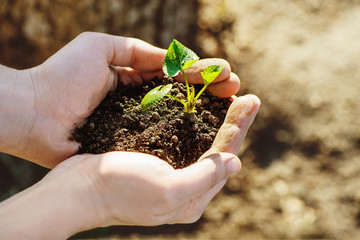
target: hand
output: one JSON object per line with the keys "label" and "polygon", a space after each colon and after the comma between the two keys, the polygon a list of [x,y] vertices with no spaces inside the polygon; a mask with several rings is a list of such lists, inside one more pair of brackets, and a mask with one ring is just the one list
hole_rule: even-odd
{"label": "hand", "polygon": [[[40,182],[32,187],[0,204],[0,229],[7,229],[0,232],[0,238],[9,239],[64,239],[78,232],[97,227],[102,227],[112,225],[154,225],[178,223],[191,223],[197,220],[202,214],[206,206],[215,195],[224,185],[229,177],[239,171],[241,167],[240,161],[236,156],[239,152],[243,140],[260,106],[260,101],[252,95],[235,98],[230,107],[224,123],[220,129],[210,150],[202,156],[200,161],[183,169],[174,169],[164,161],[154,156],[145,154],[126,152],[112,152],[98,155],[86,154],[74,156],[60,164],[54,169]],[[61,225],[61,231],[58,230]]]}
{"label": "hand", "polygon": [[143,80],[149,80],[161,73],[162,61],[167,51],[157,48],[137,39],[118,37],[97,33],[83,33],[39,66],[22,72],[21,76],[25,75],[25,79],[32,84],[29,91],[33,92],[33,99],[28,100],[33,103],[34,116],[27,121],[23,131],[19,135],[19,139],[25,139],[19,145],[27,147],[18,151],[14,154],[47,167],[53,167],[78,151],[79,143],[70,140],[72,131],[88,117],[109,91],[115,89],[119,80],[124,84],[140,84]]}
{"label": "hand", "polygon": [[[125,85],[136,85],[152,79],[156,76],[162,76],[162,63],[167,50],[158,48],[137,39],[127,38],[97,33],[83,33],[76,38],[38,67],[21,71],[17,78],[19,83],[13,87],[15,93],[12,93],[16,100],[7,105],[8,110],[4,117],[9,116],[5,124],[13,127],[0,130],[0,140],[9,141],[8,146],[0,146],[0,150],[34,162],[43,166],[52,168],[62,161],[75,154],[79,148],[79,143],[70,140],[72,132],[77,125],[81,125],[84,121],[100,103],[109,91],[114,90],[119,82]],[[206,64],[218,64],[226,67],[223,71],[208,89],[215,95],[221,97],[229,97],[238,91],[240,84],[239,78],[231,72],[229,64],[225,60],[219,59],[206,59],[197,62],[185,72],[189,74],[189,83],[195,83],[202,82],[199,71],[203,69]],[[181,75],[177,77],[181,82]],[[15,108],[18,113],[13,113]]]}
{"label": "hand", "polygon": [[154,225],[180,223],[191,223],[197,221],[210,201],[224,185],[229,177],[241,170],[241,164],[237,156],[246,134],[255,117],[260,106],[260,100],[255,96],[249,95],[244,97],[236,98],[230,107],[224,123],[220,129],[212,146],[200,159],[197,163],[183,169],[174,169],[168,164],[155,156],[128,152],[114,152],[98,155],[88,155],[89,161],[85,165],[90,164],[93,171],[86,170],[88,176],[95,185],[93,195],[104,197],[101,206],[107,206],[98,210],[98,216],[102,213],[102,221],[106,225]]}

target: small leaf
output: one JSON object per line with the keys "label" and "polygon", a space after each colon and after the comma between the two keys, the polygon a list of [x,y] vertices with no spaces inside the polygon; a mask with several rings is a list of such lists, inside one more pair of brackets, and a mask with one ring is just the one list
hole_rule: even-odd
{"label": "small leaf", "polygon": [[216,78],[221,72],[224,68],[224,66],[215,65],[211,65],[207,67],[206,67],[202,73],[201,71],[201,75],[203,79],[205,87],[206,86],[210,84],[210,83],[216,79]]}
{"label": "small leaf", "polygon": [[142,100],[141,105],[142,110],[144,111],[154,104],[160,100],[171,90],[172,86],[172,84],[167,84],[166,86],[162,87],[163,86],[158,86],[151,90],[146,94]]}
{"label": "small leaf", "polygon": [[191,66],[192,65],[199,60],[197,60],[196,58],[196,60],[192,60],[185,63],[183,67],[184,70]]}
{"label": "small leaf", "polygon": [[[180,71],[185,69],[184,67],[186,63],[194,60],[198,60],[199,58],[193,51],[183,45],[178,41],[174,39],[171,43],[169,47],[163,63],[163,71],[165,75],[172,77],[179,73]],[[186,67],[192,66],[190,65],[194,63],[194,62],[187,64]]]}

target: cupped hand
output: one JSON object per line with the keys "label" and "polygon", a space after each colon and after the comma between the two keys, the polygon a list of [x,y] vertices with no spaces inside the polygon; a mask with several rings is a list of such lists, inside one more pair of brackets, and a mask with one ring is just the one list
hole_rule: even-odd
{"label": "cupped hand", "polygon": [[[78,151],[80,144],[71,140],[72,132],[77,126],[82,124],[104,98],[108,92],[115,89],[119,82],[125,85],[137,85],[150,80],[157,76],[162,76],[162,63],[167,51],[156,47],[137,39],[128,38],[98,33],[83,33],[76,38],[42,64],[29,70],[29,77],[32,81],[32,89],[34,93],[35,119],[28,128],[29,136],[26,140],[25,148],[14,154],[44,166],[52,168],[65,159],[73,155]],[[208,64],[218,64],[226,67],[223,71],[208,89],[215,95],[221,97],[229,97],[239,90],[240,82],[239,78],[231,72],[229,64],[223,59],[205,59],[197,62],[190,68],[186,70],[189,75],[189,83],[199,83],[201,77],[199,72]],[[181,76],[177,77],[181,82]]]}
{"label": "cupped hand", "polygon": [[[192,223],[199,219],[208,203],[224,185],[229,177],[241,170],[241,163],[237,156],[244,138],[258,111],[260,104],[258,98],[252,95],[236,98],[231,105],[225,120],[210,150],[203,155],[198,162],[183,169],[175,169],[164,161],[152,155],[129,152],[112,152],[96,155],[89,154],[77,155],[62,163],[50,172],[44,181],[49,181],[57,176],[71,174],[66,177],[68,183],[81,182],[90,187],[85,191],[76,191],[77,199],[87,202],[84,206],[91,206],[91,209],[81,211],[91,215],[83,218],[92,221],[85,226],[89,228],[113,225],[138,225],[151,226],[163,224],[184,223]],[[75,175],[73,169],[77,169]]]}
{"label": "cupped hand", "polygon": [[0,238],[9,239],[65,239],[78,232],[93,228],[114,225],[143,225],[147,226],[177,223],[192,223],[200,217],[209,202],[223,186],[229,177],[239,171],[241,167],[240,161],[236,156],[240,149],[241,144],[259,108],[260,102],[255,96],[249,95],[234,100],[210,150],[203,155],[198,162],[185,168],[176,170],[164,161],[152,155],[128,152],[113,152],[96,155],[88,154],[76,155],[58,165],[38,183],[0,204],[0,216],[3,220],[0,224],[0,228],[6,230],[0,232]]}
{"label": "cupped hand", "polygon": [[83,33],[76,38],[42,64],[30,70],[31,77],[33,84],[36,106],[35,111],[37,115],[31,130],[35,134],[24,154],[27,159],[48,167],[53,167],[78,151],[79,144],[71,140],[71,131],[85,120],[104,98],[109,91],[114,90],[119,82],[125,85],[141,84],[143,80],[149,80],[161,73],[162,61],[167,51],[158,48],[137,39],[120,37],[97,33]]}

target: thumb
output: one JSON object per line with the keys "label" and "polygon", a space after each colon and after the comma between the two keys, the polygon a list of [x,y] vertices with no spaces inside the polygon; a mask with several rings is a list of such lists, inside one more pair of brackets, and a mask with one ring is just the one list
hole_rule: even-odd
{"label": "thumb", "polygon": [[201,195],[209,191],[213,188],[219,183],[238,172],[241,168],[241,163],[239,159],[234,155],[229,153],[216,153],[206,156],[203,160],[182,169],[177,169],[173,175],[175,182],[178,183],[174,189],[178,193],[175,195],[182,199],[177,199],[182,203]]}
{"label": "thumb", "polygon": [[254,95],[247,95],[235,99],[232,103],[225,118],[223,125],[221,126],[210,150],[202,156],[204,156],[216,152],[226,152],[238,155],[240,151],[240,148],[247,133],[250,127],[253,122],[261,104],[259,99]]}

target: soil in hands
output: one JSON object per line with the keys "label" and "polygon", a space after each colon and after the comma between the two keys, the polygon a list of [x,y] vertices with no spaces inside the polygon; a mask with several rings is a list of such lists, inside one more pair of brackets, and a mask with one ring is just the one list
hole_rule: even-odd
{"label": "soil in hands", "polygon": [[[197,161],[200,156],[211,147],[213,141],[219,128],[223,122],[230,103],[229,99],[220,99],[205,91],[197,101],[196,114],[191,114],[183,113],[183,105],[173,99],[166,97],[145,111],[142,111],[140,104],[142,99],[149,90],[156,86],[172,82],[174,86],[169,94],[185,100],[186,94],[186,88],[184,84],[173,81],[172,79],[165,78],[161,80],[156,79],[146,85],[140,87],[132,88],[121,86],[107,96],[88,119],[85,125],[75,130],[74,135],[75,140],[81,143],[81,147],[78,153],[92,153],[97,154],[112,151],[131,151],[152,154],[166,161],[175,168],[183,168]],[[202,85],[194,87],[199,91]]]}

